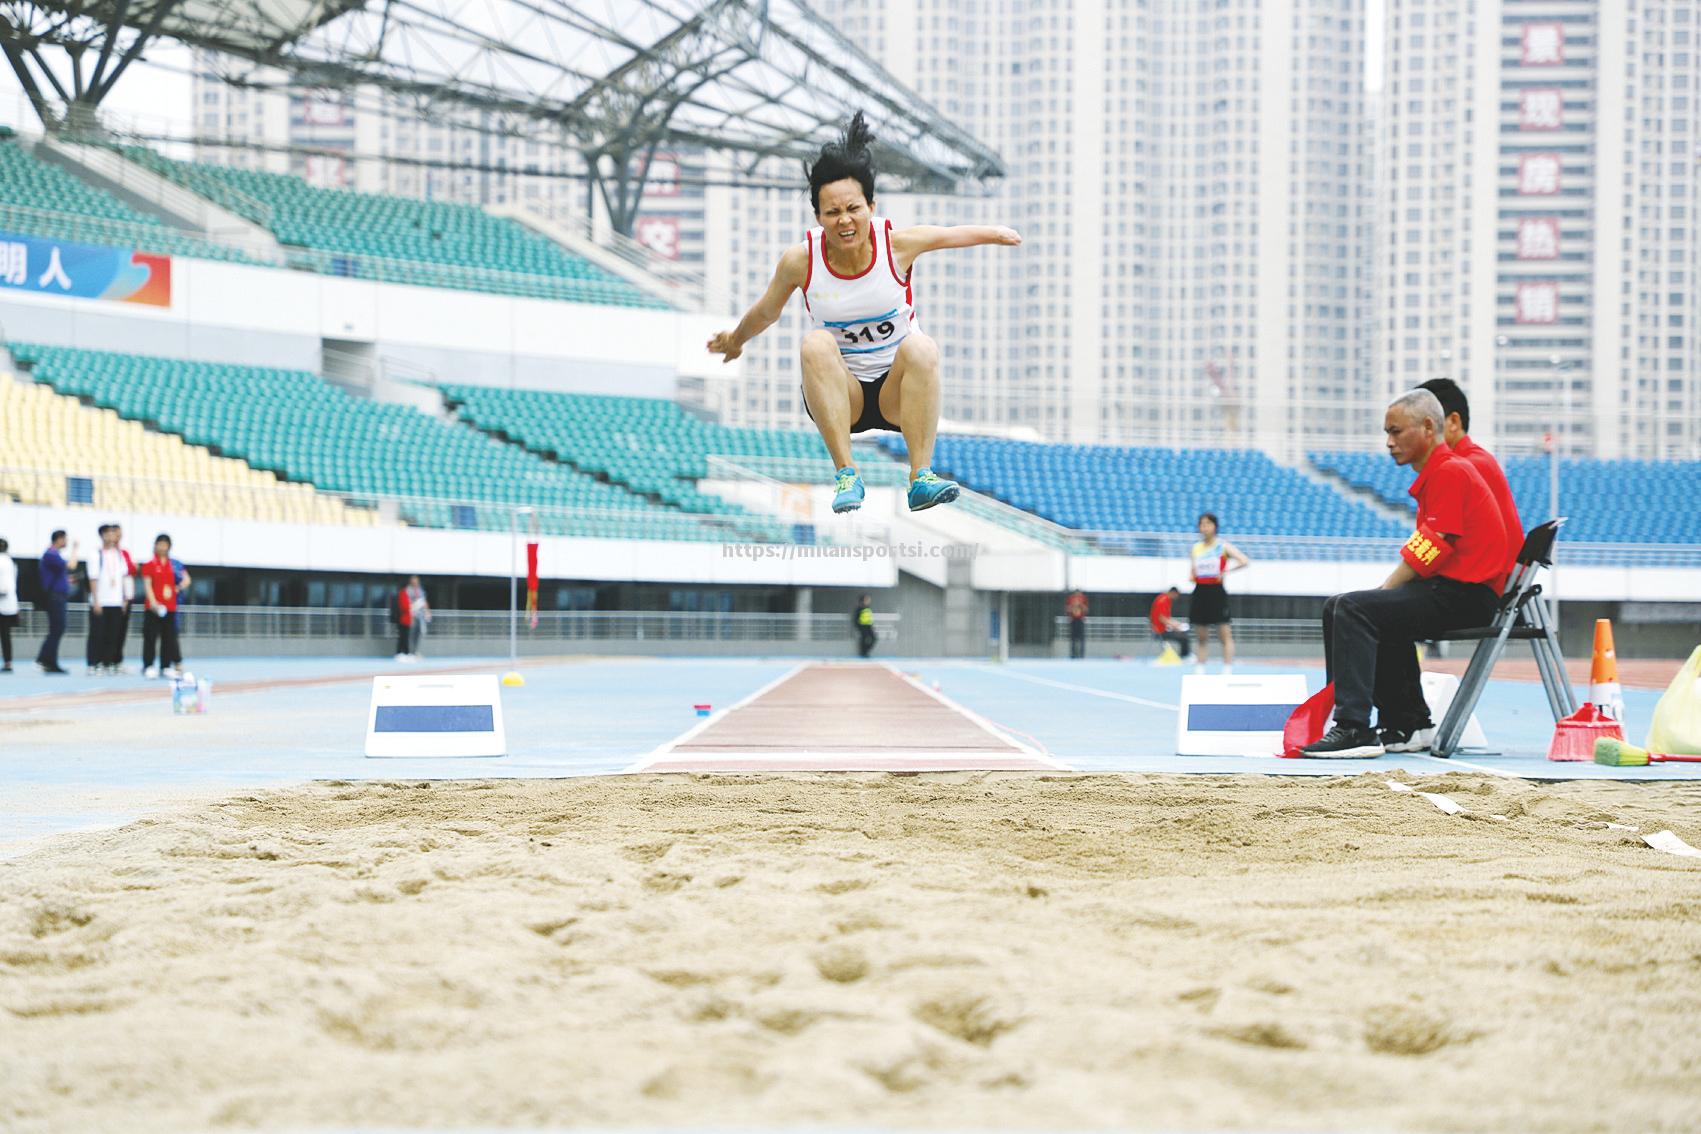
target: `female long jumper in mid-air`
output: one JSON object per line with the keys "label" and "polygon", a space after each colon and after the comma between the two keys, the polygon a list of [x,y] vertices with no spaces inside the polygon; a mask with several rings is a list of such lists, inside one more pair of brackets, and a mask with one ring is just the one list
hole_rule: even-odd
{"label": "female long jumper in mid-air", "polygon": [[868,430],[900,431],[907,442],[911,469],[907,504],[912,512],[955,500],[960,488],[930,469],[941,403],[939,347],[919,326],[912,288],[913,262],[926,251],[990,244],[1019,245],[1022,237],[1010,227],[969,225],[896,227],[873,212],[876,190],[868,145],[873,139],[859,111],[840,141],[825,145],[806,173],[813,206],[820,225],[784,253],[768,288],[732,331],[719,333],[707,342],[709,351],[735,360],[748,342],[778,320],[793,290],[801,289],[812,326],[800,345],[805,407],[823,437],[837,472],[832,510],[845,513],[861,507],[866,489],[852,461],[851,436]]}

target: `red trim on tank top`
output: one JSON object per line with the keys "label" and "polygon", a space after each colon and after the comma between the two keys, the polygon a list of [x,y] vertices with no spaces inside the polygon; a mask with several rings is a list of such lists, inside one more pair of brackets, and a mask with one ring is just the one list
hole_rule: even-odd
{"label": "red trim on tank top", "polygon": [[878,240],[871,225],[869,232],[871,244],[871,259],[867,267],[855,275],[851,276],[842,275],[832,268],[827,251],[827,245],[825,229],[823,229],[822,261],[828,272],[836,278],[849,281],[863,278],[873,269],[879,258]]}
{"label": "red trim on tank top", "polygon": [[813,239],[813,231],[806,231],[806,244],[808,251],[805,283],[803,289],[803,294],[806,310],[810,310],[808,291],[812,280],[814,256]]}
{"label": "red trim on tank top", "polygon": [[[910,273],[907,273],[901,278],[896,271],[891,239],[892,222],[888,219],[885,223],[885,232],[887,240],[887,258],[890,271],[895,281],[906,288],[906,302],[909,302],[909,293]],[[913,263],[910,270],[913,274]]]}

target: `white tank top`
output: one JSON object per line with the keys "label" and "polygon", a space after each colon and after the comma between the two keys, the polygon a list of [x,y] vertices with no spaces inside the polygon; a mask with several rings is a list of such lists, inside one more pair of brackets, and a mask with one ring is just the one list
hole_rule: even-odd
{"label": "white tank top", "polygon": [[811,229],[806,235],[809,253],[809,268],[803,292],[812,327],[833,333],[849,372],[862,382],[874,382],[892,367],[899,344],[913,330],[919,330],[910,282],[914,269],[899,278],[890,245],[891,221],[876,216],[870,220],[872,259],[858,276],[841,276],[826,263],[822,228]]}

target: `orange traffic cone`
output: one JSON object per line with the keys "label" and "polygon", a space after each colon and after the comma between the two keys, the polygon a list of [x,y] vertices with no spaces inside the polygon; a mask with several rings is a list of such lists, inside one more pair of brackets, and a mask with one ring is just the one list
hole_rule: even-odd
{"label": "orange traffic cone", "polygon": [[1608,716],[1622,724],[1625,719],[1624,701],[1616,667],[1616,660],[1611,621],[1605,618],[1596,620],[1591,671],[1589,700]]}

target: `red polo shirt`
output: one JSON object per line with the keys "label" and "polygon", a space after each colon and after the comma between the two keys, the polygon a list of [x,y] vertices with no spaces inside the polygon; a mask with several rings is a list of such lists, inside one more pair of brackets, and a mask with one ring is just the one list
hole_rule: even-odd
{"label": "red polo shirt", "polygon": [[140,574],[151,583],[156,606],[164,606],[168,612],[176,611],[178,603],[174,569],[169,557],[164,559],[155,558],[148,561],[140,568]]}
{"label": "red polo shirt", "polygon": [[[1504,471],[1492,454],[1466,435],[1453,449],[1456,455],[1463,457],[1478,471],[1496,501],[1505,529],[1507,544],[1507,574],[1511,572],[1526,535]],[[1504,586],[1504,576],[1499,585]]]}
{"label": "red polo shirt", "polygon": [[1164,633],[1167,629],[1166,620],[1172,617],[1173,598],[1167,592],[1157,596],[1154,600],[1150,609],[1149,620],[1153,633]]}
{"label": "red polo shirt", "polygon": [[1425,528],[1438,535],[1454,535],[1451,554],[1436,559],[1437,567],[1430,573],[1463,582],[1493,585],[1503,578],[1509,557],[1506,548],[1506,528],[1492,492],[1470,461],[1459,457],[1445,442],[1438,444],[1408,492],[1417,501],[1417,515],[1420,532]]}

